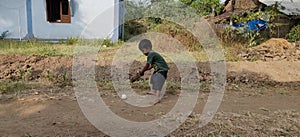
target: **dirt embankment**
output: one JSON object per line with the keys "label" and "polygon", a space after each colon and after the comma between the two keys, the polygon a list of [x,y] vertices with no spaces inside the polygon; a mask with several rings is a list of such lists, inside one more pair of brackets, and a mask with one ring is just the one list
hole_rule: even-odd
{"label": "dirt embankment", "polygon": [[62,77],[62,75],[70,75],[71,65],[72,67],[72,62],[71,58],[59,57],[47,57],[36,55],[27,56],[25,55],[0,55],[1,60],[0,61],[0,79],[6,81],[12,81],[25,80],[29,81],[48,80],[56,79]]}
{"label": "dirt embankment", "polygon": [[[73,61],[71,57],[46,57],[34,55],[30,56],[20,55],[0,55],[1,58],[0,63],[0,81],[16,81],[23,80],[41,82],[45,82],[45,81],[57,83],[62,82],[71,81],[72,69],[72,61]],[[266,84],[273,84],[271,85],[293,83],[294,86],[299,86],[300,76],[300,62],[298,61],[291,62],[285,61],[281,61],[263,62],[260,61],[256,62],[232,62],[226,63],[227,68],[227,82],[232,83],[242,83],[255,85]],[[96,65],[96,80],[102,81],[106,81],[111,80],[111,66],[104,65]],[[210,64],[208,63],[199,62],[197,65],[200,77],[199,78],[200,81],[210,81],[212,77],[210,70]],[[175,82],[180,82],[180,73],[174,63],[169,63],[170,69],[168,76],[168,80]],[[142,63],[136,61],[131,64],[130,73],[135,73],[137,69],[142,67]],[[145,80],[152,73],[148,72],[144,78]]]}

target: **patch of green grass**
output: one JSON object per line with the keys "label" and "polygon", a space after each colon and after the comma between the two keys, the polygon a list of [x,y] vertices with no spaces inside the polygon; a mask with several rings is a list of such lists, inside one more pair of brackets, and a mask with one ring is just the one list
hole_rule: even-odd
{"label": "patch of green grass", "polygon": [[97,81],[97,85],[99,88],[100,86],[102,90],[110,90],[114,92],[115,92],[115,91],[112,81]]}
{"label": "patch of green grass", "polygon": [[0,54],[20,54],[31,55],[36,54],[34,55],[51,56],[72,56],[73,54],[73,52],[74,46],[70,46],[65,44],[61,44],[45,42],[35,41],[15,41],[1,40],[0,43]]}
{"label": "patch of green grass", "polygon": [[[0,54],[16,54],[33,55],[50,56],[73,56],[74,54],[74,49],[76,45],[89,46],[93,46],[99,48],[100,51],[105,51],[109,50],[114,49],[121,46],[123,43],[122,41],[114,42],[116,43],[109,41],[111,40],[104,39],[106,40],[96,39],[92,41],[88,40],[84,40],[76,38],[68,38],[66,42],[62,42],[62,41],[55,43],[51,42],[37,41],[31,40],[33,41],[20,41],[4,40],[0,40]],[[109,44],[104,46],[103,48],[104,44]]]}
{"label": "patch of green grass", "polygon": [[181,89],[181,83],[168,81],[167,84],[167,88],[168,90],[172,90]]}
{"label": "patch of green grass", "polygon": [[200,90],[209,91],[210,89],[210,84],[206,82],[202,82],[200,85]]}
{"label": "patch of green grass", "polygon": [[27,133],[26,132],[25,137],[31,137],[33,136],[29,133]]}
{"label": "patch of green grass", "polygon": [[201,50],[199,50],[192,52],[193,57],[197,60],[196,61],[204,62],[209,60],[206,53],[202,48]]}
{"label": "patch of green grass", "polygon": [[50,83],[58,86],[62,88],[62,87],[71,86],[72,84],[72,80],[70,74],[67,73],[68,70],[65,68],[61,68],[62,70],[58,72],[54,72],[49,70],[46,70],[46,72],[44,76],[41,78],[45,78],[46,81]]}
{"label": "patch of green grass", "polygon": [[27,89],[31,89],[37,86],[36,84],[30,84],[22,82],[1,82],[0,85],[0,93],[3,94],[11,94],[19,92]]}
{"label": "patch of green grass", "polygon": [[77,44],[80,39],[79,38],[75,38],[69,37],[66,41],[67,46],[68,45],[72,45]]}
{"label": "patch of green grass", "polygon": [[150,89],[149,82],[147,81],[137,81],[133,83],[132,83],[131,87],[132,85],[132,88],[145,89]]}
{"label": "patch of green grass", "polygon": [[242,57],[239,56],[240,52],[244,49],[241,45],[234,45],[230,46],[223,46],[224,52],[225,57],[226,61],[235,62],[242,61]]}
{"label": "patch of green grass", "polygon": [[[97,58],[98,61],[112,60],[114,57],[116,53],[114,52],[106,52],[106,53],[98,55]],[[104,50],[103,52],[105,52]]]}

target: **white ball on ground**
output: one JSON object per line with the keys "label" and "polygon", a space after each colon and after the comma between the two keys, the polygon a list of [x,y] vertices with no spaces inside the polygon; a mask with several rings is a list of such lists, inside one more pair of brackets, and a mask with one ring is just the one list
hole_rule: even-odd
{"label": "white ball on ground", "polygon": [[126,98],[127,100],[127,96],[124,94],[122,94],[121,99],[125,100]]}

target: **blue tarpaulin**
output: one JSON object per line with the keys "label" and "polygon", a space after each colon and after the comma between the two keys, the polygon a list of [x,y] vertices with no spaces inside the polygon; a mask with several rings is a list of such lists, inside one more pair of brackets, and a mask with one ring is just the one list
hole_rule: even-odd
{"label": "blue tarpaulin", "polygon": [[[257,20],[250,20],[245,23],[246,22],[244,22],[233,24],[233,27],[237,28],[242,27],[247,27],[246,31],[249,32],[251,30],[259,31],[261,30],[265,30],[267,28],[268,24],[269,23],[260,19],[255,19]],[[244,25],[246,24],[247,26]]]}

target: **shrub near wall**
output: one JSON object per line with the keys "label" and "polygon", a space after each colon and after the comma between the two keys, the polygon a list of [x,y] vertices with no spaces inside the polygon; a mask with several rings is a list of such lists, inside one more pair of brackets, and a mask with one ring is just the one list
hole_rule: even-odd
{"label": "shrub near wall", "polygon": [[293,42],[300,41],[300,24],[298,25],[293,27],[287,35],[288,36],[286,36],[288,40]]}

